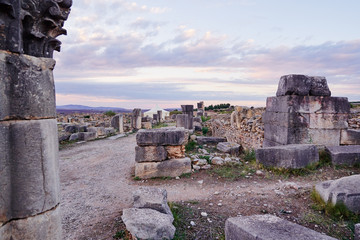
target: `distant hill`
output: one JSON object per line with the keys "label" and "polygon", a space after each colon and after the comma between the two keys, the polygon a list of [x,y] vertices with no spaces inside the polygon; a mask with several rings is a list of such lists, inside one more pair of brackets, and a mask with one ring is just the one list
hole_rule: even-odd
{"label": "distant hill", "polygon": [[66,113],[75,112],[103,112],[111,110],[111,111],[118,112],[132,112],[132,109],[119,108],[115,107],[92,107],[81,105],[64,105],[62,106],[56,106],[57,113],[58,112],[62,112]]}

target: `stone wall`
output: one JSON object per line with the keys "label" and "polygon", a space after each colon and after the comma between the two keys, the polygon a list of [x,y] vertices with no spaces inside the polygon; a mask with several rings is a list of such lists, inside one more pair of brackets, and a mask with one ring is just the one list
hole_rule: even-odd
{"label": "stone wall", "polygon": [[261,147],[263,142],[264,134],[264,126],[262,122],[262,115],[265,111],[265,108],[259,108],[236,106],[234,111],[230,114],[220,114],[212,116],[211,120],[210,120],[204,124],[212,131],[212,136],[217,137],[226,137],[228,142],[235,142],[241,145],[245,149],[256,149]]}
{"label": "stone wall", "polygon": [[360,108],[358,107],[359,108],[354,108],[350,109],[351,111],[348,122],[348,125],[349,129],[360,129]]}

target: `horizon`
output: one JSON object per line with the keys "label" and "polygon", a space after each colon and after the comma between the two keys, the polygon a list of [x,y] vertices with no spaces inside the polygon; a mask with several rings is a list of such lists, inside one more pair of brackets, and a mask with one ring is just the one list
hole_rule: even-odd
{"label": "horizon", "polygon": [[348,97],[349,101],[358,101],[360,97],[360,38],[356,30],[360,17],[356,10],[360,8],[360,1],[352,0],[346,2],[321,0],[317,1],[258,0],[220,1],[210,0],[206,2],[172,1],[159,0],[150,2],[145,0],[128,1],[124,0],[106,0],[100,3],[94,0],[78,0],[74,2],[68,21],[64,23],[69,35],[58,37],[62,42],[61,52],[53,54],[57,64],[54,70],[57,105],[76,104],[80,105],[131,108],[152,108],[157,104],[162,107],[175,108],[185,104],[194,104],[202,100],[207,105],[227,102],[236,105],[260,107],[266,105],[266,97],[275,96],[280,76],[290,74],[300,74],[326,77],[332,96]]}

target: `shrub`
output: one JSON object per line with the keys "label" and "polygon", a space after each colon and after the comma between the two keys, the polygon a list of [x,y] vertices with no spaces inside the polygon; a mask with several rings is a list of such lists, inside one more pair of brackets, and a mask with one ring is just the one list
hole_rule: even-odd
{"label": "shrub", "polygon": [[103,114],[110,117],[117,115],[116,114],[116,113],[110,110],[108,111],[107,111]]}
{"label": "shrub", "polygon": [[210,116],[206,117],[205,116],[201,116],[202,123],[203,122],[205,122],[211,119],[211,117]]}
{"label": "shrub", "polygon": [[196,142],[192,141],[190,141],[186,144],[185,148],[186,152],[193,151],[194,150],[196,146]]}
{"label": "shrub", "polygon": [[204,136],[206,135],[209,129],[206,127],[202,127],[202,132]]}

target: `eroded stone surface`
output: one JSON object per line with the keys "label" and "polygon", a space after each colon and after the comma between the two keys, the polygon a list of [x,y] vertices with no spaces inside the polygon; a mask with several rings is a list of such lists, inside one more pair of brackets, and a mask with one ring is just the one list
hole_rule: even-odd
{"label": "eroded stone surface", "polygon": [[174,159],[168,160],[161,162],[149,162],[135,163],[135,176],[138,177],[142,178],[163,177],[176,177],[181,175],[185,173],[190,173],[191,171],[191,162],[190,158],[184,158],[182,159]]}
{"label": "eroded stone surface", "polygon": [[210,137],[202,136],[198,136],[197,138],[197,142],[200,144],[218,144],[220,142],[225,142],[227,141],[226,138],[222,137]]}
{"label": "eroded stone surface", "polygon": [[348,129],[346,130],[342,130],[341,133],[341,139],[340,143],[343,145],[360,145],[360,130]]}
{"label": "eroded stone surface", "polygon": [[0,195],[0,222],[5,222],[11,219],[18,218],[23,218],[46,211],[56,206],[60,202],[59,193],[60,189],[59,184],[58,147],[57,129],[56,120],[50,120],[10,121],[0,122],[0,184],[1,188]]}
{"label": "eroded stone surface", "polygon": [[360,145],[352,145],[348,146],[330,146],[326,147],[326,149],[330,155],[331,160],[334,165],[343,165],[352,166],[358,164],[360,164]]}
{"label": "eroded stone surface", "polygon": [[336,203],[341,202],[345,204],[348,209],[358,214],[360,213],[360,175],[352,175],[354,176],[343,177],[339,179],[335,180],[331,180],[320,183],[315,186],[316,191],[317,191],[325,202],[330,202],[335,205]]}
{"label": "eroded stone surface", "polygon": [[160,162],[166,160],[168,156],[167,152],[164,146],[147,146],[143,147],[139,146],[136,146],[135,149],[135,161],[138,162]]}
{"label": "eroded stone surface", "polygon": [[232,142],[221,142],[217,144],[217,149],[222,152],[226,153],[230,153],[230,154],[235,156],[240,154],[240,145],[236,143]]}
{"label": "eroded stone surface", "polygon": [[185,156],[185,147],[184,145],[180,145],[178,146],[166,146],[165,148],[167,152],[168,157],[169,159],[180,158],[184,158]]}
{"label": "eroded stone surface", "polygon": [[291,168],[302,168],[308,165],[319,161],[319,156],[317,148],[315,145],[307,144],[292,144],[294,145],[289,145],[269,147],[264,148],[256,150],[256,158],[257,162],[261,163],[266,166],[270,167]]}
{"label": "eroded stone surface", "polygon": [[169,239],[173,239],[175,232],[175,228],[172,224],[172,220],[168,214],[164,214],[152,209],[146,209],[131,208],[125,209],[123,211],[122,219],[126,226],[126,227],[134,237],[141,239],[152,239],[156,240]]}
{"label": "eroded stone surface", "polygon": [[137,143],[140,146],[149,146],[172,145],[185,145],[187,142],[189,133],[183,128],[175,128],[169,127],[167,128],[154,129],[146,130],[142,129],[138,132],[136,137]]}
{"label": "eroded stone surface", "polygon": [[225,227],[225,234],[227,240],[287,240],[291,239],[298,240],[335,240],[335,238],[330,237],[315,231],[294,223],[287,221],[275,216],[267,214],[268,215],[261,215],[245,216],[230,218],[226,220]]}

